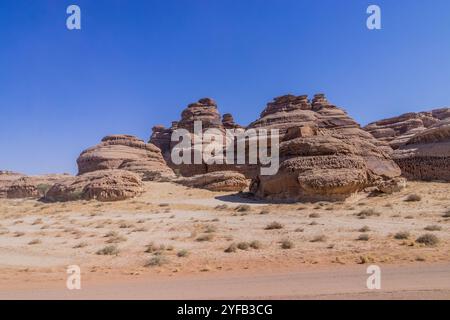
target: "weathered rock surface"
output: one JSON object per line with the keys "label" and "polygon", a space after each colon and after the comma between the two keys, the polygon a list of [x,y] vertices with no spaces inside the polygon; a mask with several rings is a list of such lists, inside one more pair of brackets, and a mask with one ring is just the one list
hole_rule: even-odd
{"label": "weathered rock surface", "polygon": [[18,173],[4,172],[0,172],[0,198],[18,199],[21,198],[41,198],[50,187],[55,183],[64,181],[70,178],[72,176],[65,174],[53,174],[38,176],[27,176]]}
{"label": "weathered rock surface", "polygon": [[205,189],[212,191],[222,191],[237,192],[245,190],[249,184],[249,180],[242,174],[237,172],[229,171],[218,171],[209,173],[187,177],[180,178],[174,181],[174,182],[190,187]]}
{"label": "weathered rock surface", "polygon": [[153,128],[150,142],[161,148],[162,152],[167,163],[173,170],[183,176],[187,177],[217,171],[229,170],[246,172],[245,168],[232,165],[208,164],[204,161],[200,164],[193,164],[194,154],[194,145],[182,151],[191,154],[192,164],[174,164],[171,158],[171,152],[178,144],[178,142],[171,142],[171,136],[174,130],[179,129],[186,129],[191,135],[191,141],[194,142],[194,123],[199,120],[202,125],[202,133],[209,129],[215,129],[216,133],[212,135],[211,141],[203,141],[203,148],[210,147],[217,141],[221,141],[220,145],[225,146],[227,138],[225,134],[225,129],[238,129],[243,127],[236,124],[231,114],[224,114],[222,120],[216,103],[213,99],[207,98],[202,98],[198,102],[190,104],[182,111],[180,120],[172,122],[172,125],[169,129],[162,126],[157,126]]}
{"label": "weathered rock surface", "polygon": [[46,193],[43,200],[49,202],[60,202],[81,200],[116,201],[124,200],[135,197],[143,192],[143,184],[139,175],[130,171],[122,170],[100,170],[87,173],[68,179],[63,182],[54,184]]}
{"label": "weathered rock surface", "polygon": [[417,134],[429,128],[446,119],[450,119],[450,108],[442,108],[430,111],[413,113],[407,113],[396,117],[385,119],[368,124],[364,129],[365,130],[381,141],[389,143],[393,149],[397,149],[406,143],[410,139]]}
{"label": "weathered rock surface", "polygon": [[161,150],[156,146],[152,144],[148,144],[133,136],[127,135],[111,135],[102,139],[101,143],[82,152],[77,161],[80,174],[101,170],[110,169],[121,169],[134,172],[140,175],[142,179],[151,181],[158,180],[167,180],[174,177],[174,173],[167,165],[161,154]]}
{"label": "weathered rock surface", "polygon": [[416,134],[394,152],[392,156],[402,170],[402,174],[407,178],[413,180],[437,180],[450,182],[450,117]]}
{"label": "weathered rock surface", "polygon": [[357,192],[369,187],[386,184],[386,181],[391,181],[400,176],[400,169],[391,158],[389,154],[392,150],[369,134],[361,129],[357,123],[347,115],[345,111],[329,103],[323,94],[315,96],[311,103],[305,95],[297,97],[290,95],[277,98],[262,112],[261,118],[250,125],[251,128],[279,129],[281,137],[280,152],[280,168],[277,174],[270,176],[258,175],[252,182],[250,189],[257,197],[275,200],[300,201],[342,200]]}

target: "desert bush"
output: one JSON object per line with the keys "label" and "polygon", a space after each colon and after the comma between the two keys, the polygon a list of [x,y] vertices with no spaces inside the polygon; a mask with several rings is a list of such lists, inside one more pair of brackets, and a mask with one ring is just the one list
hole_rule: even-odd
{"label": "desert bush", "polygon": [[255,240],[251,242],[250,243],[250,247],[254,249],[261,249],[262,247],[262,245],[260,241],[256,240]]}
{"label": "desert bush", "polygon": [[326,240],[326,236],[324,235],[318,235],[314,237],[311,241],[312,242],[325,242]]}
{"label": "desert bush", "polygon": [[371,208],[367,209],[365,209],[361,211],[357,214],[358,217],[363,218],[374,216],[380,216],[380,213],[375,210]]}
{"label": "desert bush", "polygon": [[97,255],[117,255],[119,254],[119,250],[116,246],[112,245],[110,245],[101,249],[96,252]]}
{"label": "desert bush", "polygon": [[284,226],[280,223],[275,221],[269,224],[265,227],[265,230],[271,230],[282,229]]}
{"label": "desert bush", "polygon": [[447,210],[443,215],[444,218],[450,218],[450,210]]}
{"label": "desert bush", "polygon": [[270,214],[270,210],[266,209],[262,209],[259,214],[263,215]]}
{"label": "desert bush", "polygon": [[362,234],[356,239],[359,241],[368,241],[369,239],[369,235],[367,234]]}
{"label": "desert bush", "polygon": [[395,239],[400,240],[405,240],[409,238],[410,237],[410,233],[406,231],[401,231],[403,232],[397,232],[394,236]]}
{"label": "desert bush", "polygon": [[82,248],[88,246],[88,243],[86,242],[81,242],[77,244],[72,248]]}
{"label": "desert bush", "polygon": [[284,249],[292,249],[294,247],[294,243],[291,241],[286,239],[281,241],[281,248]]}
{"label": "desert bush", "polygon": [[148,267],[152,267],[161,266],[167,263],[168,263],[168,261],[166,257],[159,255],[157,256],[155,256],[149,259],[145,266]]}
{"label": "desert bush", "polygon": [[237,248],[241,250],[248,250],[248,249],[250,246],[248,242],[240,242],[237,244]]}
{"label": "desert bush", "polygon": [[361,228],[357,231],[362,232],[367,232],[371,231],[370,227],[369,226],[365,226]]}
{"label": "desert bush", "polygon": [[36,239],[32,240],[27,244],[31,245],[40,244],[41,242],[41,240],[39,239]]}
{"label": "desert bush", "polygon": [[217,210],[224,210],[228,209],[228,205],[226,204],[220,204],[222,205],[218,205],[214,208]]}
{"label": "desert bush", "polygon": [[224,252],[229,253],[233,253],[237,251],[237,245],[234,243],[230,244],[224,251]]}
{"label": "desert bush", "polygon": [[246,212],[251,211],[251,206],[247,205],[239,205],[233,209],[237,212]]}
{"label": "desert bush", "polygon": [[427,246],[436,246],[439,242],[439,241],[438,237],[432,234],[425,234],[416,239],[416,241],[417,243],[426,245]]}
{"label": "desert bush", "polygon": [[214,237],[213,234],[209,233],[210,234],[205,234],[201,235],[198,237],[197,237],[196,241],[200,242],[211,241],[212,241]]}
{"label": "desert bush", "polygon": [[189,251],[185,249],[182,249],[178,251],[177,254],[178,257],[187,257],[189,255]]}
{"label": "desert bush", "polygon": [[308,216],[311,218],[320,218],[320,214],[318,213],[312,213]]}
{"label": "desert bush", "polygon": [[213,225],[207,225],[205,228],[204,232],[207,233],[213,233],[217,231],[217,227]]}
{"label": "desert bush", "polygon": [[404,200],[407,202],[417,202],[422,200],[421,196],[417,194],[411,194]]}
{"label": "desert bush", "polygon": [[442,229],[442,227],[438,225],[428,225],[430,226],[426,226],[424,229],[424,230],[429,231],[441,231]]}

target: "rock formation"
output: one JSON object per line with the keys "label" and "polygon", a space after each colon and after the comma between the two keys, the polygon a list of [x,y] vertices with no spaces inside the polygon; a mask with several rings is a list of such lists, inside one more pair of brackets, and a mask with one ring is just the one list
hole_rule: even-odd
{"label": "rock formation", "polygon": [[[224,114],[222,120],[216,103],[213,99],[207,98],[202,98],[198,102],[189,104],[181,113],[181,120],[172,122],[171,128],[166,128],[162,126],[155,126],[152,131],[150,142],[161,148],[162,152],[167,163],[172,169],[181,175],[186,177],[218,171],[237,171],[245,173],[247,171],[242,166],[238,166],[222,164],[206,164],[203,160],[201,164],[182,164],[176,165],[172,162],[171,155],[172,150],[179,142],[171,142],[171,136],[174,130],[179,129],[184,129],[191,133],[191,139],[194,140],[194,125],[195,121],[200,121],[202,125],[202,133],[209,129],[216,129],[217,133],[214,137],[212,142],[203,142],[203,148],[210,146],[216,141],[221,140],[221,145],[225,145],[227,139],[225,133],[225,129],[237,129],[242,127],[236,124],[231,114]],[[189,152],[192,160],[194,157],[194,146],[189,149],[183,150],[183,152]]]}
{"label": "rock formation", "polygon": [[402,170],[402,174],[407,178],[413,180],[424,180],[428,181],[433,180],[445,181],[450,182],[450,117],[416,134],[394,151],[392,156]]}
{"label": "rock formation", "polygon": [[174,182],[190,187],[205,189],[212,191],[220,191],[237,192],[245,190],[249,184],[249,180],[242,174],[237,172],[229,171],[219,171],[188,177],[184,177],[176,179]]}
{"label": "rock formation", "polygon": [[101,143],[82,152],[77,161],[79,174],[108,169],[121,169],[134,172],[140,175],[143,180],[151,181],[156,180],[166,180],[174,177],[173,171],[167,166],[161,154],[161,150],[153,144],[147,144],[141,140],[133,136],[127,135],[111,135],[102,139]]}
{"label": "rock formation", "polygon": [[363,129],[370,133],[376,138],[383,142],[387,142],[393,149],[397,149],[404,144],[415,135],[446,119],[450,119],[450,108],[443,108],[425,112],[407,113],[396,117],[380,120],[369,124]]}
{"label": "rock formation", "polygon": [[329,103],[323,94],[319,94],[310,102],[306,96],[295,96],[289,95],[277,98],[273,102],[269,103],[259,119],[251,124],[251,128],[279,129],[281,138],[280,149],[280,168],[277,174],[270,176],[259,175],[253,179],[250,189],[257,197],[275,200],[297,201],[342,200],[354,193],[376,185],[385,186],[387,181],[399,186],[405,182],[399,179],[400,169],[389,156],[390,148],[376,140],[373,136],[362,130],[358,124],[348,116],[345,111]]}
{"label": "rock formation", "polygon": [[115,170],[101,170],[87,173],[74,177],[63,182],[54,184],[46,193],[43,200],[49,202],[60,202],[80,200],[116,201],[123,200],[135,197],[143,192],[143,185],[139,175],[129,171],[113,169]]}

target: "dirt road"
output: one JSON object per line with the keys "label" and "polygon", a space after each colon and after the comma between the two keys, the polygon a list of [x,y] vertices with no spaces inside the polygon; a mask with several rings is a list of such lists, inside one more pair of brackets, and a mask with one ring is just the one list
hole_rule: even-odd
{"label": "dirt road", "polygon": [[303,270],[280,273],[268,273],[237,275],[232,276],[225,274],[217,275],[211,274],[152,279],[144,278],[124,281],[119,279],[112,282],[82,282],[82,290],[71,290],[65,288],[65,282],[57,284],[53,283],[40,288],[28,289],[0,288],[0,299],[7,299],[394,299],[450,299],[450,264],[429,265],[425,264],[418,264],[405,266],[381,266],[381,290],[369,290],[366,286],[367,277],[366,270],[367,266],[323,268],[315,270]]}

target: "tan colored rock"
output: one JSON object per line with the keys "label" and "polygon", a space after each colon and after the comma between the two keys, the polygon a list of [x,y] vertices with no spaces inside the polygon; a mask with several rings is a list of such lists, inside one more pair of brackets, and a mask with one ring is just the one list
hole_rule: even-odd
{"label": "tan colored rock", "polygon": [[60,202],[82,200],[115,201],[125,200],[140,195],[143,191],[143,186],[141,178],[138,174],[129,171],[121,170],[101,170],[83,174],[72,178],[62,183],[58,183],[52,186],[47,192],[43,201],[52,202]]}
{"label": "tan colored rock", "polygon": [[380,120],[369,124],[363,129],[365,130],[381,141],[388,143],[393,149],[397,149],[406,143],[415,135],[429,128],[446,119],[450,119],[450,108],[435,109],[437,110],[413,113],[407,113],[396,117]]}
{"label": "tan colored rock", "polygon": [[175,182],[189,187],[205,189],[212,191],[222,191],[237,192],[245,190],[249,184],[249,180],[242,174],[237,172],[229,171],[219,171],[205,174],[197,175],[190,177],[186,177],[180,178],[174,181]]}
{"label": "tan colored rock", "polygon": [[259,175],[253,179],[250,189],[257,197],[273,200],[292,201],[318,201],[325,200],[329,201],[342,200],[355,193],[374,186],[383,186],[388,182],[400,176],[400,169],[388,154],[393,150],[376,140],[373,136],[362,130],[358,124],[341,109],[329,103],[323,94],[318,94],[310,104],[306,96],[286,96],[274,99],[261,114],[262,118],[252,123],[249,127],[258,128],[274,128],[279,129],[281,134],[280,155],[280,168],[277,174],[270,176]]}
{"label": "tan colored rock", "polygon": [[133,136],[127,135],[113,135],[103,138],[101,143],[82,152],[77,161],[80,174],[101,170],[110,169],[121,169],[130,171],[139,174],[143,180],[168,180],[174,177],[174,173],[167,165],[161,154],[161,150],[153,144],[148,144]]}

